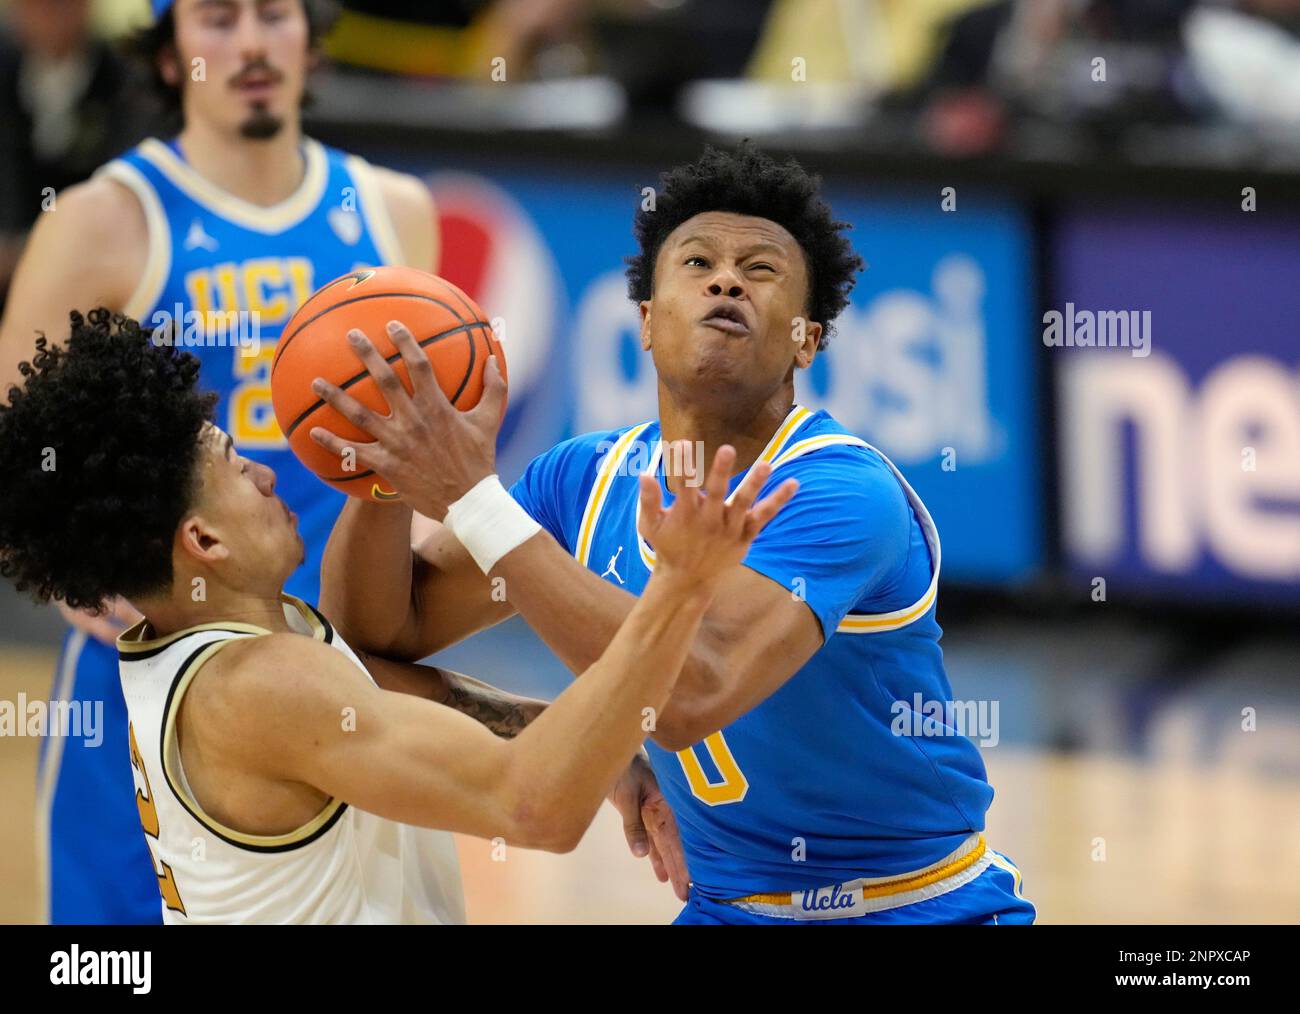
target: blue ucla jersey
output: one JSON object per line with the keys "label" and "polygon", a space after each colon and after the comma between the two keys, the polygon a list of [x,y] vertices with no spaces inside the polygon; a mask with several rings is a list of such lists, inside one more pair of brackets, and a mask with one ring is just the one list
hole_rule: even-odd
{"label": "blue ucla jersey", "polygon": [[[758,537],[743,563],[799,596],[817,616],[825,643],[800,670],[761,704],[691,748],[675,754],[646,743],[657,778],[677,817],[694,888],[702,897],[725,899],[772,891],[795,891],[862,878],[897,876],[935,863],[980,830],[993,795],[978,748],[955,730],[902,721],[916,702],[951,702],[935,613],[940,550],[937,533],[925,507],[887,458],[822,412],[795,406],[759,457],[775,466],[763,495],[791,476],[801,483],[796,496]],[[653,468],[667,504],[673,500],[664,481],[658,421],[620,430],[588,434],[563,442],[535,459],[512,489],[517,501],[588,569],[636,595],[644,589],[654,565],[654,550],[637,533],[638,475]]]}
{"label": "blue ucla jersey", "polygon": [[231,436],[241,453],[274,469],[277,492],[298,515],[307,558],[285,587],[288,592],[312,602],[318,600],[320,562],[328,535],[345,499],[297,462],[277,424],[271,401],[270,370],[279,333],[297,308],[321,285],[358,267],[400,262],[400,248],[368,163],[305,138],[301,149],[305,168],[302,183],[290,197],[271,208],[252,205],[214,186],[186,163],[177,144],[150,139],[98,171],[131,189],[144,209],[150,239],[147,269],[123,312],[150,327],[173,321],[176,341],[201,360],[200,384],[220,394],[216,420]]}

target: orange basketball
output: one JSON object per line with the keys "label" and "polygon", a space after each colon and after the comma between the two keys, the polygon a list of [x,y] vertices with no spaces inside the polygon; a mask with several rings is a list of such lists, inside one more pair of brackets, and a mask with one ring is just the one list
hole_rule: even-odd
{"label": "orange basketball", "polygon": [[438,277],[413,268],[391,266],[353,271],[324,285],[299,308],[283,331],[274,354],[271,376],[273,405],[277,421],[299,460],[326,483],[350,495],[381,501],[397,498],[380,475],[356,462],[349,463],[310,439],[311,428],[321,426],[358,445],[371,441],[370,435],[344,418],[310,389],[314,378],[325,378],[377,413],[387,416],[389,409],[381,392],[346,340],[349,330],[360,329],[390,365],[409,393],[412,389],[404,360],[386,332],[387,322],[397,320],[409,329],[432,364],[439,386],[454,406],[465,411],[477,405],[483,390],[483,371],[489,354],[495,353],[504,378],[505,357],[481,309],[457,287]]}

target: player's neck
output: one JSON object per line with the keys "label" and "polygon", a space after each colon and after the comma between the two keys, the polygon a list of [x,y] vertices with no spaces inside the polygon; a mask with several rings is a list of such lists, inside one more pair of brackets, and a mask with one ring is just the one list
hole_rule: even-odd
{"label": "player's neck", "polygon": [[[716,399],[704,398],[687,402],[673,396],[660,381],[659,389],[660,435],[665,444],[680,440],[687,440],[697,452],[702,449],[702,457],[697,453],[694,461],[702,476],[712,461],[718,447],[728,443],[736,449],[737,455],[733,475],[742,472],[754,463],[790,411],[793,398],[792,386],[784,385],[769,398],[761,403],[720,405]],[[668,488],[676,495],[684,481],[684,476],[668,475]]]}
{"label": "player's neck", "polygon": [[204,624],[236,622],[255,626],[274,632],[282,632],[292,630],[284,616],[283,604],[277,592],[274,596],[253,594],[227,589],[210,589],[202,601],[195,602],[187,590],[192,586],[191,580],[179,579],[174,583],[179,592],[171,597],[139,602],[138,606],[149,622],[155,637],[162,637]]}
{"label": "player's neck", "polygon": [[302,182],[305,168],[301,152],[302,133],[296,121],[287,122],[276,136],[268,139],[252,140],[218,130],[200,120],[188,121],[177,139],[188,164],[200,175],[229,194],[255,205],[269,207],[288,199]]}

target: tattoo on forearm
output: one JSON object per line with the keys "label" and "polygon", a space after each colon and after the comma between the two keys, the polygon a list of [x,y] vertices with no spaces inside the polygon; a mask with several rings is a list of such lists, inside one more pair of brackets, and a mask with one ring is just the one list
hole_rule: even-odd
{"label": "tattoo on forearm", "polygon": [[539,713],[540,707],[520,700],[486,685],[468,682],[449,672],[447,676],[448,690],[444,704],[476,720],[500,737],[513,738]]}

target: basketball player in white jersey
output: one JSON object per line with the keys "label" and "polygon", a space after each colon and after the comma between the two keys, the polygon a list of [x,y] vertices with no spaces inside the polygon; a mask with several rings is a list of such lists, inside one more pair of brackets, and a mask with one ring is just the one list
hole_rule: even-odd
{"label": "basketball player in white jersey", "polygon": [[[182,350],[152,343],[136,323],[99,309],[74,323],[64,348],[42,346],[0,412],[0,571],[22,590],[84,608],[120,594],[139,606],[144,617],[117,640],[130,723],[130,757],[140,776],[139,813],[154,860],[166,923],[454,923],[465,919],[451,830],[552,852],[572,849],[647,735],[646,715],[663,708],[720,578],[743,558],[754,538],[795,492],[793,481],[756,505],[753,496],[768,473],[758,468],[727,504],[723,496],[735,451],[722,447],[703,486],[664,510],[656,484],[643,482],[642,530],[658,549],[658,570],[611,644],[581,679],[544,708],[437,669],[357,656],[313,607],[282,589],[305,553],[296,517],[277,495],[274,472],[241,454],[211,419],[216,396],[197,389],[198,362]],[[536,714],[513,738],[503,738],[462,712],[469,697],[483,708]],[[504,408],[504,383],[491,360],[484,397],[470,414],[485,430],[494,429]],[[521,538],[541,530],[520,511],[488,520],[471,505],[451,505],[503,533],[522,525]],[[407,366],[428,383],[432,369],[422,356]],[[55,447],[55,468],[40,467]]]}
{"label": "basketball player in white jersey", "polygon": [[[283,495],[301,516],[308,563],[290,578],[289,590],[315,602],[319,556],[342,499],[300,468],[280,434],[270,408],[269,365],[282,324],[316,287],[362,263],[401,263],[434,271],[438,247],[431,197],[421,182],[327,148],[302,135],[300,113],[307,77],[329,17],[320,0],[152,0],[153,22],[135,41],[180,129],[174,137],[149,140],[105,166],[91,180],[62,192],[38,221],[18,266],[0,328],[0,396],[18,376],[17,363],[31,356],[38,332],[61,341],[71,308],[101,305],[151,324],[157,313],[196,312],[210,325],[241,311],[257,324],[259,344],[244,348],[222,340],[190,348],[202,363],[205,386],[221,393],[220,420],[244,453],[278,471]],[[139,613],[119,599],[98,617],[60,607],[70,623],[51,696],[71,701],[103,701],[105,738],[100,750],[56,737],[43,742],[37,795],[38,849],[49,921],[60,923],[157,922],[157,893],[149,858],[140,838],[114,638]]]}

